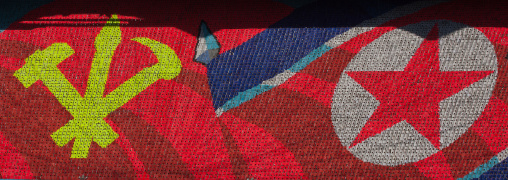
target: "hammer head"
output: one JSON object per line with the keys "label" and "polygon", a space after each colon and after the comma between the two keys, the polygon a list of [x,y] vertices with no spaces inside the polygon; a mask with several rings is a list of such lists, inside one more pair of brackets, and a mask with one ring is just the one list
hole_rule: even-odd
{"label": "hammer head", "polygon": [[74,50],[66,43],[54,43],[49,47],[43,50],[38,50],[27,58],[25,60],[25,65],[21,68],[15,72],[14,76],[22,83],[25,88],[29,87],[37,81],[43,78],[42,74],[49,74],[59,72],[57,66],[58,64],[74,54]]}

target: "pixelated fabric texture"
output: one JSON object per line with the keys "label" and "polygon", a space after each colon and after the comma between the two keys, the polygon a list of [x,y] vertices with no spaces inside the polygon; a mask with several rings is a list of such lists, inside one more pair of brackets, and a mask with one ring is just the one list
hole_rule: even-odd
{"label": "pixelated fabric texture", "polygon": [[433,1],[395,0],[338,1],[332,0],[162,1],[112,0],[22,0],[0,2],[0,178],[5,179],[508,179],[508,6],[508,2],[477,0],[437,0]]}

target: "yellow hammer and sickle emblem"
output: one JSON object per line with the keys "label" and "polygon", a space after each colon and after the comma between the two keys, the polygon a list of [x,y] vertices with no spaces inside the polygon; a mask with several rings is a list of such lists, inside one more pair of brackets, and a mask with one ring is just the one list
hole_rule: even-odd
{"label": "yellow hammer and sickle emblem", "polygon": [[117,47],[122,40],[122,36],[117,15],[113,15],[107,22],[95,39],[95,52],[84,98],[77,91],[56,66],[73,54],[74,50],[66,43],[55,43],[43,50],[38,50],[25,60],[25,65],[15,72],[14,76],[27,88],[40,79],[44,84],[73,117],[67,124],[56,131],[51,136],[58,146],[64,146],[76,137],[72,150],[71,158],[87,158],[92,140],[104,149],[119,136],[104,120],[106,116],[122,106],[159,79],[169,80],[175,78],[181,71],[181,61],[170,47],[157,41],[142,37],[130,39],[150,48],[157,58],[158,63],[150,67],[145,68],[107,95],[103,96],[112,58]]}

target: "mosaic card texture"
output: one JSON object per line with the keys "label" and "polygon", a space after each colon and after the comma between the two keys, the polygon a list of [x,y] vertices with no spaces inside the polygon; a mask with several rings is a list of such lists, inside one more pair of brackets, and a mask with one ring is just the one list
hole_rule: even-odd
{"label": "mosaic card texture", "polygon": [[8,179],[337,179],[508,179],[508,116],[508,3],[501,1],[461,0],[435,1],[372,0],[360,1],[307,0],[209,1],[61,0],[24,0],[0,3],[0,178]]}

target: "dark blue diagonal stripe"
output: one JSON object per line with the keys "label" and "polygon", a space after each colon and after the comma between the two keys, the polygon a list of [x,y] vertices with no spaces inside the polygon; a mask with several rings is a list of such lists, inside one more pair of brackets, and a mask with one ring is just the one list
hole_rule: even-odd
{"label": "dark blue diagonal stripe", "polygon": [[287,69],[300,59],[333,37],[346,31],[351,27],[355,26],[363,21],[384,13],[398,5],[409,3],[409,1],[397,2],[389,2],[376,0],[366,1],[351,1],[347,2],[346,1],[322,1],[316,2],[295,10],[292,14],[273,25],[267,29],[241,45],[220,55],[211,62],[208,66],[208,75],[215,108],[221,107],[227,101],[240,93],[253,87]]}

